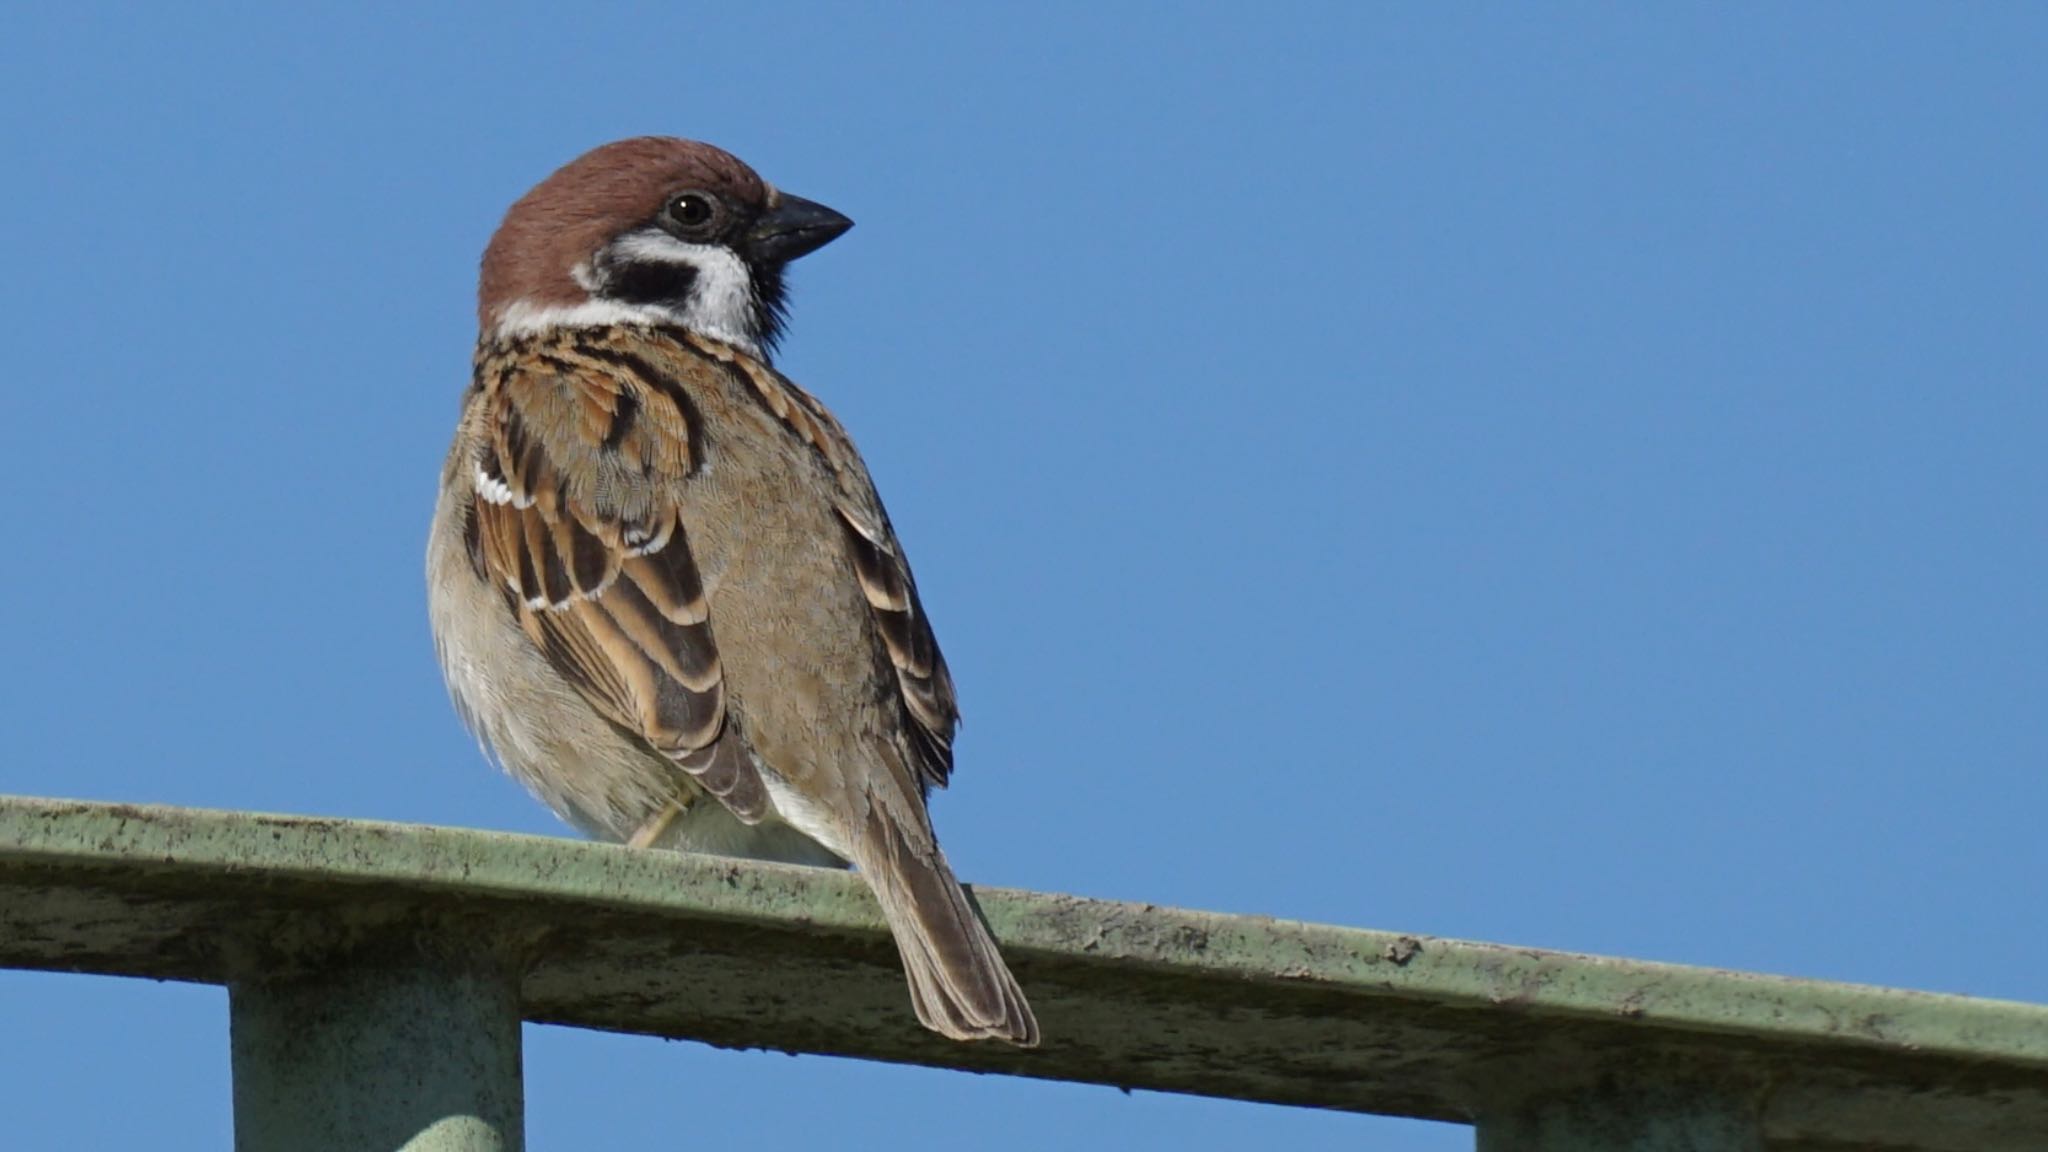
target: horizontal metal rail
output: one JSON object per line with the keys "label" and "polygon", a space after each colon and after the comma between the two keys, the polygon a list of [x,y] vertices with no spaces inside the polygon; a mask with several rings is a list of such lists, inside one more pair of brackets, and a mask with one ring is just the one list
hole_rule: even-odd
{"label": "horizontal metal rail", "polygon": [[974,893],[1038,1012],[1047,1042],[1036,1051],[946,1042],[915,1026],[885,923],[858,878],[844,873],[468,830],[0,796],[0,966],[219,983],[230,986],[238,1147],[253,1152],[374,1147],[505,1152],[520,1148],[518,1020],[1286,1104],[1475,1123],[1483,1152],[1561,1149],[1922,1149],[1938,1152],[2035,1152],[2048,1147],[2048,1008],[989,888]]}

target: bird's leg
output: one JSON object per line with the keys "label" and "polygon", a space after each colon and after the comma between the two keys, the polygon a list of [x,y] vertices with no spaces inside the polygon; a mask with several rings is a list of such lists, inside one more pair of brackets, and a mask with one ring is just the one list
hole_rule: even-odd
{"label": "bird's leg", "polygon": [[688,800],[675,800],[668,803],[637,830],[627,842],[628,847],[638,849],[650,848],[691,805]]}

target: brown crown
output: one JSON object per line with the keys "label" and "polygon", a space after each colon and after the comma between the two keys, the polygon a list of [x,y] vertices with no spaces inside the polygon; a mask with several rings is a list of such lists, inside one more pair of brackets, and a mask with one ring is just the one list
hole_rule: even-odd
{"label": "brown crown", "polygon": [[571,270],[628,228],[651,221],[669,197],[687,189],[702,189],[722,193],[737,204],[760,207],[770,192],[754,170],[732,155],[706,143],[667,137],[638,137],[606,144],[581,155],[546,178],[512,205],[483,254],[479,284],[479,321],[487,329],[510,303],[523,300],[539,306],[572,305],[588,299],[588,293],[571,277]]}

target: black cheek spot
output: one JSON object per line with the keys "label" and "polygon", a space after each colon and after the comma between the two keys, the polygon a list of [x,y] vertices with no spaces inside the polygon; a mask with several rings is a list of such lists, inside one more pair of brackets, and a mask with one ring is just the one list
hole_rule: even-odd
{"label": "black cheek spot", "polygon": [[604,294],[613,299],[628,303],[646,305],[661,304],[680,310],[686,307],[697,277],[697,270],[687,263],[616,263],[607,269],[604,278]]}

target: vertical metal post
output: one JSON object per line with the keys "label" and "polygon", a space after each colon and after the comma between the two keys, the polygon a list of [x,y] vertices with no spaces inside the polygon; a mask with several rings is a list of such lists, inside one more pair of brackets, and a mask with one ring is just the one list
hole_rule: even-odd
{"label": "vertical metal post", "polygon": [[1515,1104],[1481,1114],[1477,1123],[1477,1152],[1765,1152],[1759,1093],[1745,1086],[1703,1081],[1654,1079],[1638,1080],[1619,1075],[1579,1090],[1532,1093]]}
{"label": "vertical metal post", "polygon": [[523,1148],[520,1010],[516,977],[500,969],[419,953],[399,958],[381,954],[374,963],[338,961],[335,966],[282,978],[239,981],[229,987],[236,1152],[518,1152]]}

